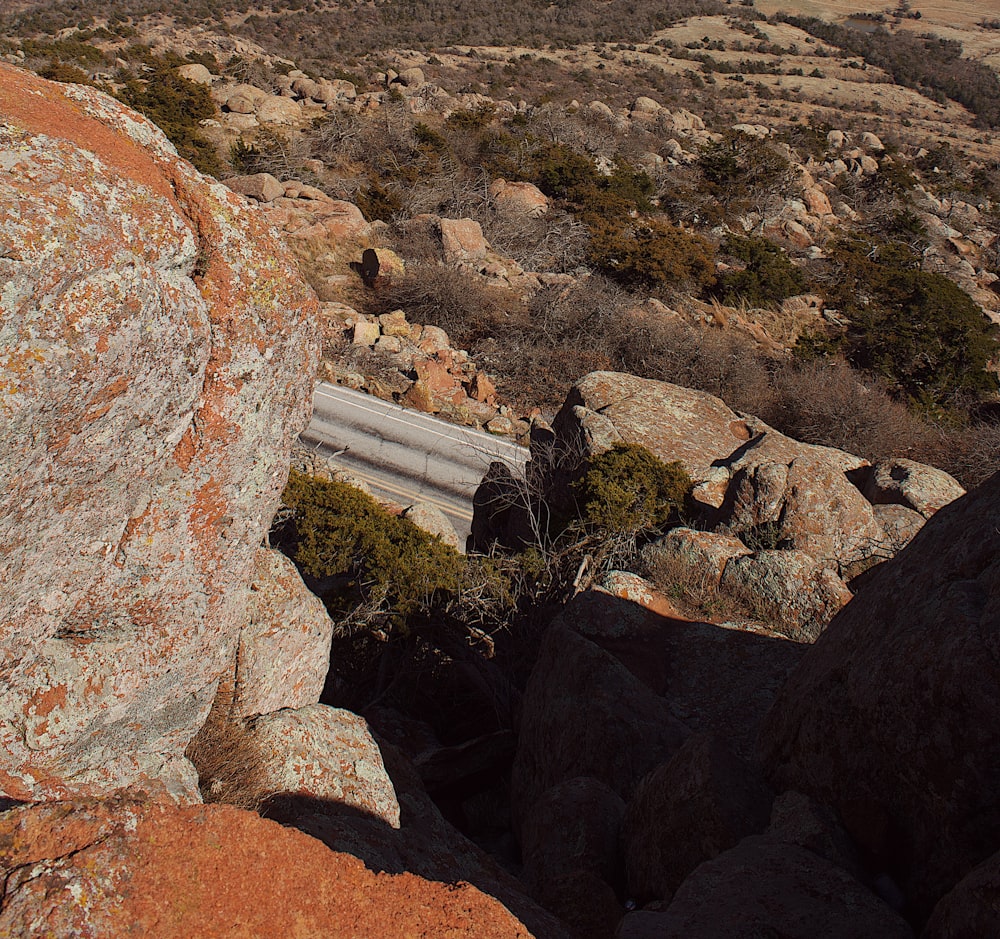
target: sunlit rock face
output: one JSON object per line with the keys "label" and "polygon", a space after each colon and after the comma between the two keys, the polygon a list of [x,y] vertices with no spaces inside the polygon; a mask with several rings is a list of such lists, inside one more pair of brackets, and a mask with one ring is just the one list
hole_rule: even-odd
{"label": "sunlit rock face", "polygon": [[54,84],[0,65],[0,569],[0,795],[27,801],[99,793],[147,777],[160,778],[176,796],[196,796],[196,779],[182,751],[204,719],[221,675],[230,671],[252,574],[253,556],[271,519],[286,476],[290,444],[306,420],[318,350],[313,331],[315,298],[267,227],[242,198],[197,173],[150,123],[94,89]]}

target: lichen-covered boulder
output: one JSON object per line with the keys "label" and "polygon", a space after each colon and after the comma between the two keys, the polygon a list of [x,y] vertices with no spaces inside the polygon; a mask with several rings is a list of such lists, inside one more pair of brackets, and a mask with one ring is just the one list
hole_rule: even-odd
{"label": "lichen-covered boulder", "polygon": [[319,703],[328,671],[334,624],[321,601],[307,589],[294,565],[278,551],[260,548],[255,555],[246,622],[239,635],[235,675],[235,690],[240,714],[248,717],[288,708],[299,708]]}
{"label": "lichen-covered boulder", "polygon": [[339,811],[346,807],[378,819],[396,829],[400,823],[400,809],[392,783],[385,770],[380,751],[362,717],[345,710],[315,704],[304,708],[283,710],[261,716],[252,722],[249,733],[250,744],[261,754],[258,780],[262,795],[273,801],[299,803],[293,806],[295,813],[302,812],[304,802],[312,812]]}
{"label": "lichen-covered boulder", "polygon": [[596,456],[620,441],[642,444],[666,462],[681,461],[695,482],[707,478],[713,462],[726,458],[750,439],[751,434],[744,420],[717,398],[706,393],[663,382],[640,378],[625,373],[595,372],[583,377],[573,385],[553,424],[560,446],[588,457]]}
{"label": "lichen-covered boulder", "polygon": [[873,504],[897,504],[911,509],[928,518],[944,506],[965,494],[965,489],[950,475],[934,467],[902,458],[876,462],[864,487],[864,493]]}
{"label": "lichen-covered boulder", "polygon": [[124,793],[110,800],[79,800],[20,808],[0,815],[0,934],[11,939],[35,939],[40,935],[78,939],[122,939],[133,936],[161,939],[242,937],[260,939],[321,936],[330,939],[424,939],[446,936],[455,939],[531,939],[530,933],[498,901],[466,883],[438,883],[407,873],[373,873],[357,858],[331,850],[316,839],[243,810],[221,805],[183,807]]}
{"label": "lichen-covered boulder", "polygon": [[731,559],[726,565],[719,587],[745,606],[754,617],[770,624],[775,631],[798,641],[813,642],[837,612],[852,599],[852,593],[835,571],[805,552],[790,550],[764,550]]}
{"label": "lichen-covered boulder", "polygon": [[149,775],[164,780],[176,796],[197,798],[193,769],[183,757],[183,749],[205,719],[221,675],[231,674],[254,558],[285,481],[291,444],[307,419],[318,349],[314,334],[315,297],[257,212],[230,191],[195,172],[149,122],[92,88],[59,85],[0,64],[0,479],[0,541],[4,558],[4,588],[0,595],[0,795],[29,801],[105,791]]}

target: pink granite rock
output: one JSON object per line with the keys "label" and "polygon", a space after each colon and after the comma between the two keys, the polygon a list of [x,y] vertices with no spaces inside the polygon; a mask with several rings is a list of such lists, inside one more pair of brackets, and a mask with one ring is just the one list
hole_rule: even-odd
{"label": "pink granite rock", "polygon": [[247,622],[240,632],[236,665],[236,695],[240,713],[248,717],[286,708],[299,708],[319,702],[329,667],[330,650],[334,626],[322,602],[306,588],[295,566],[279,552],[261,548],[256,552],[250,588]]}
{"label": "pink granite rock", "polygon": [[145,776],[160,777],[177,796],[197,798],[194,773],[182,752],[207,715],[220,675],[231,675],[255,554],[285,482],[291,444],[307,419],[318,349],[314,334],[315,298],[255,208],[181,161],[158,128],[95,89],[55,84],[0,64],[0,239],[0,314],[6,330],[0,365],[4,388],[0,403],[0,535],[4,556],[4,587],[0,599],[0,794],[19,799],[44,799],[109,790]]}

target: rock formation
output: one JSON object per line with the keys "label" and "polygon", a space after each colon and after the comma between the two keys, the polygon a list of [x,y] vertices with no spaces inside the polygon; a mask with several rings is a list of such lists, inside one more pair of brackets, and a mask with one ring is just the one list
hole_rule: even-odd
{"label": "rock formation", "polygon": [[82,799],[17,809],[0,816],[0,934],[11,939],[34,939],[41,934],[86,939],[139,935],[153,939],[247,937],[323,936],[332,939],[394,939],[444,936],[483,939],[531,939],[530,933],[499,903],[470,885],[433,883],[414,875],[373,873],[357,858],[331,851],[314,838],[228,806],[177,806],[124,792],[106,801]]}
{"label": "rock formation", "polygon": [[[590,459],[621,442],[642,444],[665,462],[680,461],[693,480],[694,522],[711,532],[676,530],[646,550],[652,558],[688,569],[703,582],[764,607],[768,619],[781,633],[812,642],[830,619],[853,596],[846,582],[872,565],[892,556],[934,511],[964,492],[955,480],[937,469],[910,461],[889,461],[873,466],[866,460],[841,450],[799,442],[779,432],[752,415],[736,413],[711,394],[623,373],[595,372],[578,379],[553,422],[551,434],[535,434],[531,451],[544,498],[559,508],[572,511],[572,483],[584,473]],[[514,527],[491,525],[485,500],[472,529],[484,543]]]}
{"label": "rock formation", "polygon": [[995,795],[1000,787],[1000,750],[994,730],[1000,705],[1000,653],[997,629],[1000,613],[1000,477],[998,473],[976,490],[941,509],[894,560],[878,568],[810,650],[777,699],[763,730],[764,753],[772,781],[781,788],[796,788],[837,809],[849,831],[875,864],[898,878],[917,919],[972,869],[1000,847],[1000,812]]}
{"label": "rock formation", "polygon": [[318,348],[314,336],[315,299],[259,216],[239,198],[193,171],[154,126],[94,89],[56,85],[0,65],[0,327],[3,331],[0,476],[7,482],[0,503],[5,578],[0,616],[0,794],[25,801],[107,791],[146,777],[160,778],[177,797],[196,798],[196,779],[183,749],[204,720],[221,676],[231,675],[255,557],[285,480],[291,442],[306,420]]}

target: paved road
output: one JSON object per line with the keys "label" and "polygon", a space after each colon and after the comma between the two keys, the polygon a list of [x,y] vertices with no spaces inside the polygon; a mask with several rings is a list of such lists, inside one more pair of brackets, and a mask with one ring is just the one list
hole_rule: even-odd
{"label": "paved road", "polygon": [[472,496],[490,462],[499,459],[513,466],[523,465],[528,457],[527,449],[486,433],[457,426],[417,411],[413,411],[351,389],[323,383],[315,388],[313,421],[302,435],[303,442],[314,446],[346,470],[367,482],[374,491],[405,505],[420,501],[432,503],[442,509],[454,524],[462,545],[469,532],[472,516]]}

